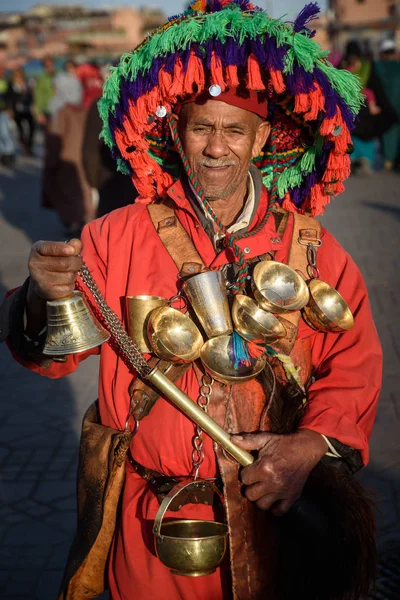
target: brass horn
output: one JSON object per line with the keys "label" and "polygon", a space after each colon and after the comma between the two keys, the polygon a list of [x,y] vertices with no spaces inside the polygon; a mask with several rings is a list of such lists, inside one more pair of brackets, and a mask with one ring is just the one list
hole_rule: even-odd
{"label": "brass horn", "polygon": [[97,347],[109,339],[109,334],[102,326],[93,314],[84,295],[81,292],[75,291],[71,297],[54,300],[47,302],[47,335],[43,351],[43,354],[53,356],[63,356],[67,354],[79,353]]}

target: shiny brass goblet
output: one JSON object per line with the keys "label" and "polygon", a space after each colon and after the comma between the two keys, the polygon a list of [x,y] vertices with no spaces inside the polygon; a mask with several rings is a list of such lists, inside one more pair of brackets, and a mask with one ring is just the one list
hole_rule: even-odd
{"label": "shiny brass goblet", "polygon": [[232,308],[232,318],[237,332],[244,338],[249,341],[260,344],[272,342],[285,336],[286,332],[285,328],[273,314],[264,310],[258,306],[254,300],[244,295],[239,294],[235,296]]}
{"label": "shiny brass goblet", "polygon": [[148,317],[147,328],[147,337],[152,348],[156,355],[165,360],[183,363],[189,363],[199,358],[201,348],[204,342],[201,333],[189,316],[169,306],[164,306],[153,310]]}
{"label": "shiny brass goblet", "polygon": [[253,273],[253,289],[255,298],[260,307],[267,311],[278,314],[301,309],[307,304],[309,297],[309,292],[306,284],[302,277],[288,265],[273,261],[261,261],[255,267]]}
{"label": "shiny brass goblet", "polygon": [[303,310],[303,316],[307,323],[314,329],[329,332],[337,332],[337,333],[351,329],[354,324],[354,319],[351,311],[343,297],[331,286],[322,280],[314,279],[308,282],[310,293],[310,300]]}

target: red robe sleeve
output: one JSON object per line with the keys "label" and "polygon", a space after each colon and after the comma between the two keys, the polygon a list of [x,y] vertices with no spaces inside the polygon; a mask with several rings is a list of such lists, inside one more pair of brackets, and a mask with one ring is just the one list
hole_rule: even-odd
{"label": "red robe sleeve", "polygon": [[356,264],[331,235],[325,232],[323,238],[323,243],[317,259],[321,274],[321,278],[337,289],[349,305],[354,315],[355,323],[352,329],[341,334],[331,333],[316,333],[312,345],[312,360],[315,380],[310,387],[308,397],[309,401],[301,426],[336,439],[345,444],[360,451],[363,462],[367,464],[369,457],[368,443],[376,413],[382,378],[382,350],[373,320],[365,282]]}
{"label": "red robe sleeve", "polygon": [[[107,261],[105,245],[102,240],[107,239],[107,228],[106,219],[102,218],[93,222],[85,227],[82,232],[82,238],[83,246],[82,255],[98,286],[104,292],[106,273],[106,263]],[[12,347],[9,345],[10,350],[14,358],[23,366],[34,372],[49,378],[55,379],[63,377],[75,371],[80,363],[88,357],[92,355],[96,355],[100,353],[100,347],[95,348],[88,351],[66,356],[66,362],[61,363],[49,360],[45,360],[39,364],[33,361],[26,360],[16,354]]]}

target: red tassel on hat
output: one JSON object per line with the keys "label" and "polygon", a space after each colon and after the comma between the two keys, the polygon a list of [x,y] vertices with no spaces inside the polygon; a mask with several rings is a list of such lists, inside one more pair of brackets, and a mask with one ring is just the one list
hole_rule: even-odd
{"label": "red tassel on hat", "polygon": [[172,75],[164,70],[165,69],[161,69],[159,72],[158,81],[159,79],[159,85],[162,97],[168,97],[172,84]]}
{"label": "red tassel on hat", "polygon": [[213,51],[211,59],[211,73],[212,83],[220,86],[222,91],[225,91],[226,85],[223,75],[223,71],[221,59]]}
{"label": "red tassel on hat", "polygon": [[203,91],[205,83],[205,77],[203,65],[200,59],[196,55],[194,51],[191,51],[190,57],[188,63],[184,83],[184,92],[187,94],[193,94],[193,84],[196,83],[197,87],[197,92],[200,93]]}
{"label": "red tassel on hat", "polygon": [[271,69],[270,72],[270,76],[272,84],[274,88],[275,92],[279,94],[284,92],[286,88],[283,77],[282,72],[278,70],[275,70]]}
{"label": "red tassel on hat", "polygon": [[323,186],[320,184],[316,184],[311,188],[310,197],[310,203],[312,211],[313,216],[316,216],[324,212],[324,207],[328,204],[330,200],[330,196],[323,194]]}
{"label": "red tassel on hat", "polygon": [[318,83],[314,83],[315,87],[309,94],[310,108],[308,112],[304,114],[304,120],[315,120],[318,118],[318,114],[325,109],[325,99],[323,94],[321,88]]}
{"label": "red tassel on hat", "polygon": [[183,66],[179,57],[175,63],[172,84],[169,91],[169,95],[171,99],[177,96],[182,94],[184,89],[184,83]]}
{"label": "red tassel on hat", "polygon": [[226,76],[227,84],[230,89],[235,88],[239,86],[239,81],[237,73],[237,66],[235,65],[228,65],[226,69]]}
{"label": "red tassel on hat", "polygon": [[290,212],[297,213],[299,213],[299,211],[292,201],[289,193],[286,193],[282,204],[282,208]]}
{"label": "red tassel on hat", "polygon": [[304,93],[300,93],[295,95],[295,99],[294,110],[295,113],[302,113],[306,112],[309,108],[310,104],[309,95]]}
{"label": "red tassel on hat", "polygon": [[261,91],[266,89],[262,79],[260,68],[258,62],[253,54],[251,54],[248,59],[247,65],[248,73],[248,87],[250,90]]}

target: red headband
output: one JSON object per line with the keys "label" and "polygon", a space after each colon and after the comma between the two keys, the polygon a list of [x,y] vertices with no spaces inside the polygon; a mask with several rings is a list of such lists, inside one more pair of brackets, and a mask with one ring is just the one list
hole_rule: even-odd
{"label": "red headband", "polygon": [[225,103],[248,111],[256,114],[265,120],[267,118],[268,110],[268,104],[267,100],[263,98],[260,101],[260,95],[257,91],[249,90],[247,91],[248,95],[245,97],[237,95],[237,88],[233,88],[214,96],[209,90],[203,92],[199,95],[190,96],[175,106],[174,111],[179,114],[181,107],[185,104],[193,102],[202,105],[211,100],[221,101]]}

